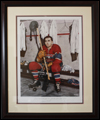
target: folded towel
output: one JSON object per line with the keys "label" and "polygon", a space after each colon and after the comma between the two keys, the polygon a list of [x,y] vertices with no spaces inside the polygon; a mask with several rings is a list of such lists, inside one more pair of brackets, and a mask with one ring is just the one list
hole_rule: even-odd
{"label": "folded towel", "polygon": [[62,67],[62,71],[70,71],[70,73],[74,73],[75,71],[71,66],[67,65],[63,65]]}

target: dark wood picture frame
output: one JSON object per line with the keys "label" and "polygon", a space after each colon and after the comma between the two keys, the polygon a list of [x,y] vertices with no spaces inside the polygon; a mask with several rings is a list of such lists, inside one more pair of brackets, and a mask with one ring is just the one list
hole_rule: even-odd
{"label": "dark wood picture frame", "polygon": [[[77,119],[75,118],[90,119],[98,119],[99,117],[99,1],[23,1],[2,1],[1,4],[1,37],[2,35],[1,44],[1,119],[10,119],[26,118],[30,119],[43,118],[57,118],[61,119],[68,118],[72,118]],[[17,7],[21,6],[23,7],[27,6],[28,8],[29,6],[33,7],[38,6],[36,7],[43,6],[41,7],[50,6],[54,6],[52,7],[60,6],[64,7],[68,6],[83,7],[88,6],[92,8],[92,49],[92,62],[93,66],[92,71],[93,75],[92,77],[93,89],[92,94],[93,92],[93,113],[55,113],[8,113],[8,84],[8,70],[7,72],[8,67],[7,58],[8,58],[7,47],[7,7],[10,7],[8,6]]]}

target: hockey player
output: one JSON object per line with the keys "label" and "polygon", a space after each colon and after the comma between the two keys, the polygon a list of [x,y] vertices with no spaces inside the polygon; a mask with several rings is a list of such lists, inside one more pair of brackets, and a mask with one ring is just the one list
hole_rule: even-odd
{"label": "hockey player", "polygon": [[62,57],[60,45],[59,47],[57,44],[53,44],[53,40],[51,36],[46,36],[44,39],[45,45],[43,45],[43,50],[40,50],[37,56],[36,61],[37,62],[30,62],[29,67],[29,69],[33,75],[35,82],[34,81],[34,86],[39,86],[41,85],[38,75],[38,71],[42,69],[43,69],[43,62],[42,64],[43,60],[43,57],[46,57],[46,60],[48,68],[50,68],[53,74],[54,74],[54,78],[56,83],[57,92],[61,91],[60,82],[61,84],[60,74],[62,63]]}

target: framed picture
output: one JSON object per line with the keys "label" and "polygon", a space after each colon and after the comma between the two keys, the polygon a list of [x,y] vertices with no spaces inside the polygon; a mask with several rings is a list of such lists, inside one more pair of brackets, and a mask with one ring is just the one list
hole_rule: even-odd
{"label": "framed picture", "polygon": [[[82,20],[82,16],[46,16],[48,17],[42,16],[17,16],[17,70],[17,76],[18,74],[17,81],[18,103],[83,103],[83,96],[82,89],[83,83],[82,85],[83,80],[82,75],[83,70],[82,69]],[[47,75],[47,69],[43,70],[44,65],[45,67],[45,61],[37,61],[37,57],[39,57],[40,49],[43,49],[40,47],[43,47],[46,52],[46,56],[45,57],[47,65],[52,64],[49,68],[48,73]],[[44,37],[50,38],[48,37],[52,37],[53,41],[53,43],[51,40],[51,43],[46,43],[44,39],[47,39]],[[39,85],[34,84],[34,82],[39,82]],[[50,80],[47,79],[46,75],[50,77]],[[30,33],[32,30],[32,38],[30,34]],[[57,87],[58,83],[60,83],[58,89]],[[46,81],[48,85],[46,88]],[[35,25],[38,28],[34,28]],[[48,48],[48,44],[50,44],[49,46]],[[77,32],[76,34],[74,33]],[[23,39],[22,41],[20,40]],[[68,91],[70,92],[65,92]]]}
{"label": "framed picture", "polygon": [[98,103],[99,105],[98,96],[98,85],[99,81],[98,76],[98,71],[99,62],[98,55],[99,39],[98,35],[99,31],[98,26],[99,22],[98,21],[98,2],[72,2],[61,1],[55,2],[48,1],[47,3],[38,1],[30,2],[32,1],[20,2],[17,1],[13,2],[2,2],[2,53],[2,73],[2,82],[1,86],[2,90],[2,118],[26,118],[27,115],[29,119],[30,118],[99,118]]}

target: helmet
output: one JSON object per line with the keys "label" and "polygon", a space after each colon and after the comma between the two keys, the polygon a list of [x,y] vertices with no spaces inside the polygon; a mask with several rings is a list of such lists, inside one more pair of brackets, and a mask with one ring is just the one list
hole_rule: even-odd
{"label": "helmet", "polygon": [[36,28],[38,28],[38,22],[36,21],[32,21],[29,26],[29,27],[32,32],[36,31]]}

